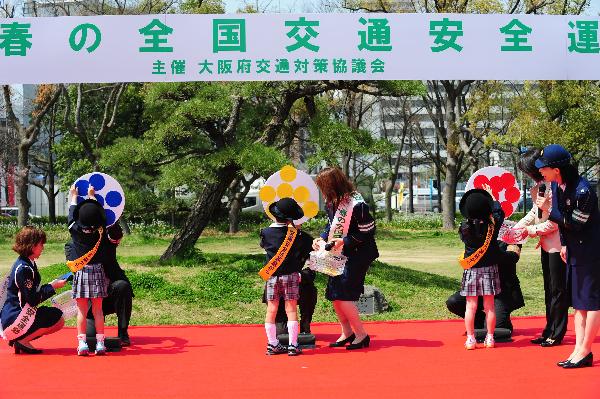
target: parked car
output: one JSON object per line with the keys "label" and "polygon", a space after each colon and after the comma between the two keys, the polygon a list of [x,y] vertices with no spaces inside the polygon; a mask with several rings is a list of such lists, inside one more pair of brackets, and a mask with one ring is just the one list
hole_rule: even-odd
{"label": "parked car", "polygon": [[244,199],[241,211],[244,212],[263,212],[262,202],[259,197],[259,190],[250,190]]}
{"label": "parked car", "polygon": [[[18,217],[19,213],[19,209],[18,207],[14,207],[10,206],[12,207],[0,207],[0,216],[5,217]],[[29,217],[37,217],[37,216],[30,213],[29,212]]]}
{"label": "parked car", "polygon": [[0,216],[7,217],[17,217],[18,215],[18,207],[0,207]]}

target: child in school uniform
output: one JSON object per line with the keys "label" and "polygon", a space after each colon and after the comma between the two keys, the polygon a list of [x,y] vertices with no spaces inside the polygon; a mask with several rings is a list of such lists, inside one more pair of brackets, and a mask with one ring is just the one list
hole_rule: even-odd
{"label": "child in school uniform", "polygon": [[[71,200],[68,220],[69,232],[71,236],[73,253],[84,266],[75,273],[73,281],[73,297],[76,301],[78,309],[77,320],[77,337],[78,343],[77,352],[79,356],[88,356],[89,350],[86,339],[86,316],[88,312],[88,305],[90,300],[95,322],[96,334],[96,355],[104,355],[106,351],[104,340],[104,318],[102,308],[102,301],[107,295],[108,282],[105,275],[100,244],[102,240],[102,235],[106,233],[106,216],[103,207],[95,198],[94,188],[90,186],[88,192],[88,198],[77,204],[78,193],[77,188],[73,186],[70,191]],[[67,263],[78,262],[77,260],[72,260]]]}
{"label": "child in school uniform", "polygon": [[[266,290],[267,310],[265,320],[265,328],[268,341],[266,355],[273,355],[287,352],[290,357],[301,354],[298,344],[299,326],[297,312],[297,303],[299,296],[300,273],[312,249],[312,237],[299,229],[295,238],[283,260],[265,284]],[[269,211],[277,221],[268,227],[261,230],[260,235],[260,246],[265,249],[267,266],[279,251],[285,241],[289,228],[296,229],[293,222],[304,217],[303,210],[293,198],[283,198],[269,206]],[[280,298],[283,297],[288,320],[287,324],[289,336],[289,344],[287,348],[278,341],[277,337],[275,320]]]}
{"label": "child in school uniform", "polygon": [[483,296],[484,311],[486,315],[487,334],[484,343],[484,347],[493,348],[495,344],[494,339],[494,332],[496,320],[494,301],[494,296],[501,292],[498,268],[500,256],[500,249],[497,241],[500,227],[504,220],[504,213],[498,202],[494,200],[488,191],[481,189],[474,189],[466,192],[461,199],[459,207],[461,213],[465,218],[459,229],[459,235],[465,246],[464,254],[459,261],[464,270],[461,285],[460,294],[466,297],[465,323],[467,334],[465,345],[466,350],[476,349],[476,340],[474,334],[474,322],[479,296]]}

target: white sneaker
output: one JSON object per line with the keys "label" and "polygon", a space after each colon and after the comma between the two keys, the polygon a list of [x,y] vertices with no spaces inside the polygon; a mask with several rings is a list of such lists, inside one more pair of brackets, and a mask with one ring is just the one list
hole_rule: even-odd
{"label": "white sneaker", "polygon": [[96,345],[95,354],[95,355],[100,356],[101,356],[106,354],[106,348],[104,342],[105,341],[98,341]]}
{"label": "white sneaker", "polygon": [[491,334],[487,334],[485,339],[484,342],[484,347],[487,348],[494,348],[495,344],[494,336]]}
{"label": "white sneaker", "polygon": [[464,345],[466,350],[472,350],[476,348],[476,340],[474,336],[470,335],[469,337],[468,335]]}
{"label": "white sneaker", "polygon": [[79,340],[78,344],[77,351],[78,356],[88,356],[89,352],[89,348],[85,340]]}

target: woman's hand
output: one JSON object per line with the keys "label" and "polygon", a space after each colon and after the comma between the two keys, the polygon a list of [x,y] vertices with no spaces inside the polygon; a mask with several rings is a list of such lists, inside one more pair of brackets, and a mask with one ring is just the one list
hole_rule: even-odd
{"label": "woman's hand", "polygon": [[90,185],[88,189],[88,198],[91,199],[95,199],[95,191],[94,187]]}
{"label": "woman's hand", "polygon": [[525,230],[530,238],[533,238],[538,236],[537,231],[535,227],[536,226],[527,226]]}
{"label": "woman's hand", "polygon": [[529,236],[529,232],[527,228],[525,227],[523,228],[514,228],[510,230],[512,230],[512,234],[514,234],[514,238],[518,241],[522,241],[528,237]]}
{"label": "woman's hand", "polygon": [[334,244],[333,250],[340,250],[343,248],[344,242],[342,238],[334,238],[334,239],[329,242]]}
{"label": "woman's hand", "polygon": [[324,240],[320,237],[318,237],[313,240],[312,247],[314,251],[318,251],[320,248],[321,247],[321,243],[324,243]]}
{"label": "woman's hand", "polygon": [[55,290],[60,288],[64,287],[67,281],[65,280],[53,280],[50,284]]}
{"label": "woman's hand", "polygon": [[562,246],[560,252],[560,256],[564,263],[565,262],[566,264],[567,260],[566,252],[567,252],[566,246]]}
{"label": "woman's hand", "polygon": [[547,196],[545,197],[538,196],[536,199],[536,206],[537,208],[542,210],[543,211],[547,211],[549,210],[551,205],[550,199],[551,198]]}

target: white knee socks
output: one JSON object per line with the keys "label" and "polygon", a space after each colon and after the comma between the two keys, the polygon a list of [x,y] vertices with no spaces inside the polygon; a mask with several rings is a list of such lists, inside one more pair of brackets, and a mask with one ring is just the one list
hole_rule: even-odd
{"label": "white knee socks", "polygon": [[270,345],[276,346],[279,342],[277,338],[276,328],[276,324],[272,323],[265,323],[265,328],[268,341]]}
{"label": "white knee socks", "polygon": [[289,344],[292,345],[297,346],[298,344],[299,325],[298,321],[289,321],[288,320],[287,325],[289,336]]}

